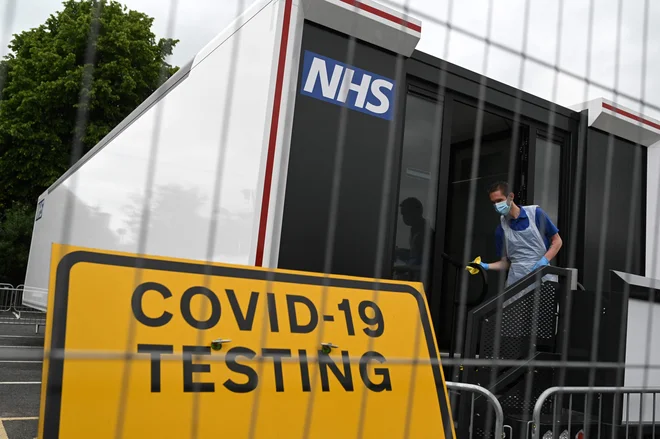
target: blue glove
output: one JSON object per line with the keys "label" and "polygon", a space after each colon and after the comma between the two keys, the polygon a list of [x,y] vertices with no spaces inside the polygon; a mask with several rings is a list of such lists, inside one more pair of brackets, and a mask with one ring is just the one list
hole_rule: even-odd
{"label": "blue glove", "polygon": [[534,271],[539,268],[543,266],[545,266],[549,264],[549,262],[545,256],[544,256],[533,266],[532,271]]}
{"label": "blue glove", "polygon": [[488,264],[484,262],[480,262],[480,265],[486,270],[490,269],[489,268],[489,264]]}

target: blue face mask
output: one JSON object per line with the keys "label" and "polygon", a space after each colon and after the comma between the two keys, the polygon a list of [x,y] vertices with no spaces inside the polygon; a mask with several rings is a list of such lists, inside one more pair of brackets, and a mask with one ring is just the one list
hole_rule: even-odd
{"label": "blue face mask", "polygon": [[502,215],[506,215],[510,212],[511,206],[509,202],[508,204],[508,199],[507,200],[496,203],[495,203],[494,207],[497,212]]}

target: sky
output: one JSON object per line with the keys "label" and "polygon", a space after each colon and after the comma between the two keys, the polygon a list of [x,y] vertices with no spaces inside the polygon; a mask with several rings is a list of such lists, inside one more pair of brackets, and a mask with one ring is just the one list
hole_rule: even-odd
{"label": "sky", "polygon": [[[660,0],[497,0],[379,0],[385,5],[400,9],[407,7],[410,13],[423,21],[422,37],[418,49],[561,105],[569,106],[598,97],[605,97],[646,115],[660,119],[660,110],[641,107],[640,97],[655,107],[660,106]],[[255,0],[121,0],[128,8],[138,10],[155,18],[153,31],[160,37],[170,36],[181,40],[170,60],[174,65],[183,65]],[[61,0],[0,0],[0,55],[4,55],[11,34],[37,26],[61,7]],[[563,72],[578,76],[634,97],[634,101],[614,95],[611,91],[594,86]],[[543,66],[494,45],[501,45],[520,53],[526,46],[526,54],[549,65]],[[587,47],[590,7],[593,11],[592,44]],[[172,35],[167,35],[172,3],[176,9]],[[459,30],[467,30],[479,38],[467,36]],[[646,62],[642,56],[646,40],[647,51]],[[528,6],[528,23],[525,29],[525,12]],[[447,31],[447,21],[457,30]],[[649,32],[644,39],[645,18]],[[488,45],[483,41],[487,38],[496,44]],[[645,3],[649,11],[645,15]],[[550,66],[558,66],[559,72]]]}

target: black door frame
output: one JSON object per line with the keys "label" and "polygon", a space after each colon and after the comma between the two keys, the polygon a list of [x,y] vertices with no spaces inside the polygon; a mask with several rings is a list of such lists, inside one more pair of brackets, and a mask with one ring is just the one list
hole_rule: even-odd
{"label": "black door frame", "polygon": [[[517,133],[522,132],[521,127],[527,127],[527,144],[520,151],[520,171],[526,175],[520,185],[518,198],[526,202],[527,194],[533,194],[533,182],[537,133],[548,133],[549,121],[554,121],[553,133],[563,141],[560,170],[559,227],[568,229],[572,211],[570,188],[574,183],[573,171],[577,132],[575,113],[509,86],[490,80],[482,81],[482,76],[424,54],[417,53],[406,62],[406,85],[399,101],[401,105],[399,140],[400,150],[403,146],[406,96],[410,93],[433,99],[442,98],[443,111],[437,192],[434,253],[431,281],[435,289],[443,284],[442,253],[445,247],[448,203],[448,191],[451,127],[454,102],[463,102],[512,121]],[[431,294],[429,307],[437,335],[439,330],[441,294]],[[396,162],[397,167],[393,173],[395,180],[395,200],[399,199],[399,190],[402,154],[399,150]],[[568,257],[560,252],[557,263],[564,264]]]}
{"label": "black door frame", "polygon": [[[566,188],[570,184],[569,180],[570,174],[569,169],[571,148],[570,133],[556,129],[549,130],[541,124],[535,123],[533,131],[530,128],[530,146],[529,150],[528,175],[534,176],[537,156],[537,139],[541,138],[560,144],[559,188],[558,220],[556,225],[559,229],[560,236],[566,237],[565,231],[569,230],[569,200],[566,196]],[[529,204],[535,204],[535,185],[534,178],[530,178],[528,189]],[[568,260],[566,248],[557,255],[554,265],[565,265]]]}
{"label": "black door frame", "polygon": [[[453,110],[456,103],[467,105],[511,121],[514,134],[511,144],[512,149],[517,150],[518,156],[514,165],[510,170],[508,180],[514,182],[514,188],[517,187],[516,195],[517,199],[526,199],[526,187],[520,183],[528,171],[528,166],[525,166],[525,160],[528,154],[525,131],[531,130],[531,125],[524,117],[515,118],[513,113],[507,111],[492,105],[487,101],[480,102],[472,97],[448,90],[444,96],[445,108],[445,122],[443,128],[443,141],[441,145],[441,167],[438,179],[438,194],[436,218],[435,264],[433,268],[432,284],[436,291],[445,286],[444,279],[446,275],[441,255],[446,249],[448,202],[448,190],[450,177],[451,147],[451,131]],[[436,331],[447,330],[440,324],[450,317],[453,311],[442,310],[440,305],[448,306],[454,302],[442,294],[435,294],[431,313],[435,323]],[[487,202],[484,194],[477,194],[477,202]],[[498,276],[490,280],[497,282],[502,279]],[[468,315],[463,315],[464,322]],[[445,337],[439,337],[443,342]],[[516,157],[515,152],[511,157]],[[454,292],[445,292],[451,294]]]}

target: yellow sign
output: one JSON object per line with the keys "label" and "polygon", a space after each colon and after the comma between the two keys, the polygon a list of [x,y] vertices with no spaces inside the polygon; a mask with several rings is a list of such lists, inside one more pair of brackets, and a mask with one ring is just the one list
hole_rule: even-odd
{"label": "yellow sign", "polygon": [[197,262],[153,257],[147,257],[55,245],[52,254],[46,349],[43,377],[39,438],[272,438],[305,438],[386,437],[433,438],[454,437],[448,399],[425,298],[418,284],[384,281],[376,285],[373,280]]}

